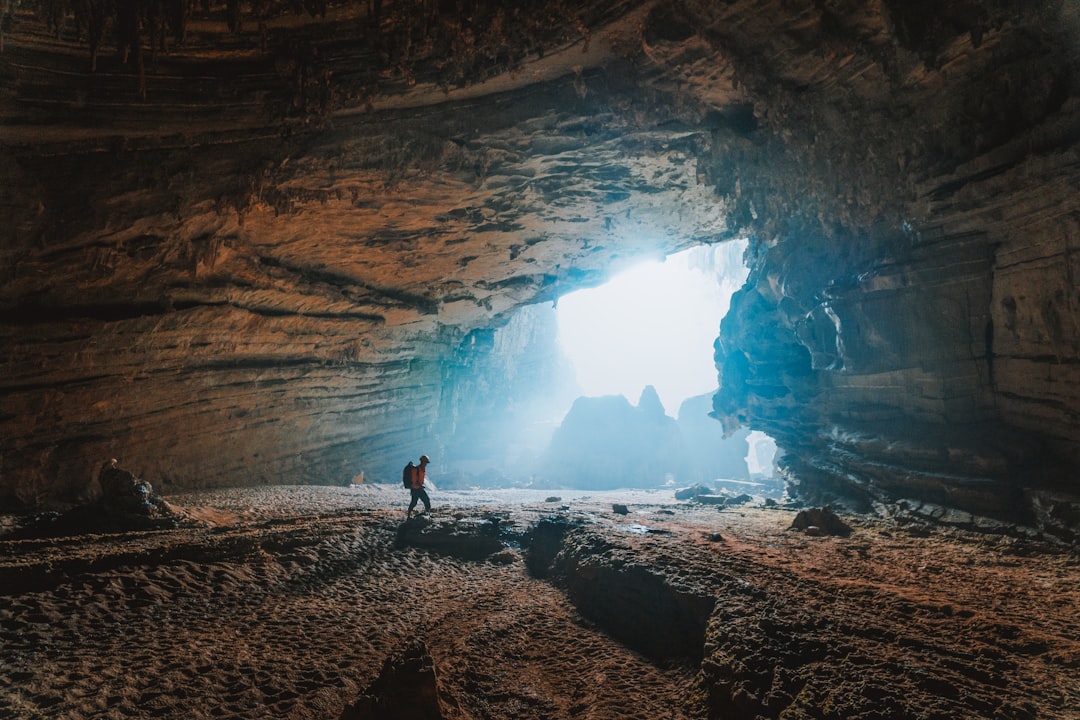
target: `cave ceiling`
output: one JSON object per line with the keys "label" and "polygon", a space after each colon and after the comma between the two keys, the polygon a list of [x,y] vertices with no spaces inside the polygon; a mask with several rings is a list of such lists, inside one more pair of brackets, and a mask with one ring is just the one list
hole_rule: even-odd
{"label": "cave ceiling", "polygon": [[[866,388],[889,372],[923,393],[926,373],[965,377],[964,419],[995,422],[1003,417],[995,383],[1009,382],[1010,369],[998,362],[987,381],[987,350],[956,335],[1005,325],[993,255],[1033,219],[1053,223],[1076,208],[1069,172],[1076,154],[1076,7],[1063,3],[831,1],[442,2],[438,0],[317,2],[27,1],[5,5],[0,56],[0,179],[3,183],[0,320],[6,367],[1,415],[5,493],[26,505],[79,494],[102,459],[124,453],[137,473],[182,487],[351,477],[364,468],[389,471],[415,435],[436,441],[461,413],[444,363],[473,331],[503,326],[517,308],[601,281],[634,259],[749,236],[752,291],[736,304],[717,350],[718,370],[746,381],[715,401],[716,416],[772,430],[792,447],[803,430],[832,438],[843,411],[819,400],[857,375]],[[871,352],[886,334],[862,309],[842,318],[844,291],[907,287],[926,261],[910,255],[934,238],[949,238],[946,254],[973,274],[961,291],[987,307],[924,334],[935,350],[922,356]],[[1004,419],[1031,431],[1076,419],[1073,399],[1040,420],[1019,379]],[[941,423],[951,416],[860,393],[853,405],[896,408]],[[1010,213],[1004,209],[1025,184],[1055,210]],[[1058,357],[1075,356],[1075,340],[1057,339]],[[764,351],[792,362],[754,362]],[[1059,447],[1074,431],[1050,432]],[[1016,343],[1042,342],[1017,330]],[[1033,312],[1014,297],[1013,313]]]}
{"label": "cave ceiling", "polygon": [[[258,50],[259,37],[230,33],[224,22],[190,22],[184,41],[153,58],[144,47],[142,78],[114,57],[98,57],[96,74],[83,73],[89,51],[75,42],[40,50],[44,35],[8,39],[19,96],[8,109],[10,152],[24,192],[39,177],[66,177],[71,183],[43,189],[41,216],[24,218],[15,242],[48,245],[48,255],[17,254],[18,272],[3,291],[9,307],[27,299],[58,315],[87,312],[141,314],[146,307],[223,306],[260,315],[346,319],[374,330],[409,326],[430,331],[434,323],[472,328],[530,301],[551,300],[562,285],[596,281],[622,260],[725,237],[725,209],[698,180],[695,157],[708,138],[670,112],[661,112],[630,79],[631,62],[622,56],[637,43],[645,8],[629,6],[610,24],[594,7],[580,11],[596,25],[594,38],[585,26],[556,34],[547,53],[518,58],[514,72],[474,81],[504,60],[496,57],[455,81],[423,80],[448,58],[434,53],[389,68],[379,52],[362,51],[374,41],[365,3],[328,9],[326,17],[288,14],[264,25],[273,50]],[[61,255],[78,268],[74,277],[48,271]],[[493,42],[499,50],[527,40],[509,33]],[[54,85],[66,72],[74,73],[78,89]]]}

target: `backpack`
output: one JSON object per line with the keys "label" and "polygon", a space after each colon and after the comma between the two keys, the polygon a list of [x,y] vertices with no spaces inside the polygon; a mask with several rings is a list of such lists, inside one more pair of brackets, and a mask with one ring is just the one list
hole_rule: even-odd
{"label": "backpack", "polygon": [[407,465],[403,468],[402,477],[403,486],[407,489],[412,489],[412,484],[413,472],[416,467],[412,461],[409,461]]}

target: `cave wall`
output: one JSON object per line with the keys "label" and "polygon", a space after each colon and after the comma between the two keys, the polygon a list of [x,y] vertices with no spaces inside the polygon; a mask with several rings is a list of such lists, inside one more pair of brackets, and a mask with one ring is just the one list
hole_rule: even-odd
{"label": "cave wall", "polygon": [[345,0],[299,16],[226,17],[224,4],[194,12],[171,41],[149,17],[134,36],[109,30],[92,53],[73,18],[49,20],[45,2],[9,7],[0,55],[0,278],[0,392],[0,496],[27,507],[92,493],[95,469],[107,458],[173,488],[278,482],[393,479],[402,459],[441,445],[513,398],[512,372],[480,338],[506,325],[515,310],[600,281],[634,258],[747,236],[751,274],[720,330],[716,358],[722,385],[712,411],[729,429],[744,424],[777,437],[792,481],[807,498],[854,497],[862,503],[903,495],[1068,525],[1078,458],[1077,140],[1080,136],[1076,6],[1065,2],[847,0],[474,3],[474,16],[435,2],[426,15]]}
{"label": "cave wall", "polygon": [[[790,42],[738,51],[751,79],[774,101],[756,109],[772,131],[725,137],[715,145],[708,171],[737,203],[732,222],[753,231],[751,277],[723,323],[716,353],[722,388],[714,400],[714,413],[732,427],[746,423],[779,439],[789,477],[805,497],[818,500],[854,499],[858,505],[903,497],[1060,528],[1075,523],[1078,460],[1077,287],[1075,280],[1077,110],[1076,10],[1064,4],[1019,10],[991,3],[952,3],[921,16],[908,4],[882,2],[878,16],[830,18],[827,9],[796,30],[789,18],[763,13],[756,18],[773,26],[763,33]],[[715,17],[709,28],[718,44],[738,47],[737,29]],[[806,39],[831,46],[812,63],[785,62],[785,57],[806,56]],[[789,81],[765,88],[779,65]]]}
{"label": "cave wall", "polygon": [[[437,453],[493,406],[515,402],[504,360],[522,353],[510,342],[501,361],[475,339],[507,325],[514,310],[592,284],[634,258],[724,238],[724,211],[697,178],[696,157],[707,138],[657,92],[640,87],[633,60],[643,3],[585,3],[561,14],[540,2],[510,22],[499,4],[478,6],[468,23],[451,7],[420,22],[403,7],[372,17],[368,2],[338,2],[327,13],[225,24],[222,4],[189,18],[185,38],[151,49],[146,34],[124,46],[107,31],[94,60],[70,13],[59,29],[49,26],[45,4],[27,2],[8,15],[0,58],[2,211],[0,254],[0,335],[5,371],[0,379],[0,496],[7,507],[23,508],[75,501],[95,492],[96,471],[110,457],[161,489],[303,482],[394,481],[405,458],[431,453],[437,475],[454,452]],[[471,392],[480,367],[498,391]],[[548,369],[517,385],[542,388]]]}

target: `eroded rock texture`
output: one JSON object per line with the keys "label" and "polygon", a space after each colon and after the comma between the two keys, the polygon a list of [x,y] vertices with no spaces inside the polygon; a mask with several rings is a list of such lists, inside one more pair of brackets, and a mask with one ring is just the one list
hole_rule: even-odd
{"label": "eroded rock texture", "polygon": [[[1067,526],[1078,448],[1077,141],[1077,10],[1072,3],[768,1],[376,3],[342,1],[286,10],[272,3],[166,4],[172,15],[90,3],[23,3],[4,19],[0,74],[2,224],[0,343],[5,354],[0,415],[3,495],[22,506],[74,499],[110,456],[161,488],[394,477],[404,457],[456,452],[446,445],[499,401],[499,390],[466,391],[474,352],[482,352],[486,385],[515,373],[518,395],[531,383],[493,359],[488,338],[516,309],[600,280],[634,256],[669,252],[697,243],[751,237],[751,276],[723,325],[716,355],[723,386],[713,410],[731,428],[742,423],[776,436],[798,490],[808,495],[916,496],[991,514],[1036,507],[1044,522]],[[540,371],[530,390],[542,395],[551,385]],[[506,358],[535,356],[507,342]]]}
{"label": "eroded rock texture", "polygon": [[[734,172],[737,212],[758,234],[751,278],[723,323],[717,358],[724,379],[714,409],[731,424],[739,418],[782,439],[787,466],[805,494],[858,493],[866,499],[908,494],[981,513],[1008,514],[1058,525],[1075,522],[1065,490],[1074,493],[1078,455],[1077,353],[1076,214],[1075,141],[1080,127],[1075,94],[1075,11],[1062,5],[1020,14],[992,4],[956,3],[926,14],[918,4],[883,3],[875,13],[804,16],[803,34],[795,39],[792,18],[762,14],[771,46],[740,50],[755,86],[772,99],[764,116],[775,132],[713,145],[712,152]],[[724,47],[739,45],[736,28],[718,18],[711,27]]]}
{"label": "eroded rock texture", "polygon": [[[5,490],[23,505],[71,498],[83,491],[102,458],[114,457],[162,489],[242,483],[347,482],[363,470],[367,479],[394,478],[405,457],[439,452],[470,408],[457,406],[453,367],[467,367],[482,330],[502,325],[513,310],[602,277],[622,260],[655,250],[656,237],[671,247],[718,239],[724,228],[721,206],[696,179],[695,155],[704,138],[636,85],[631,61],[616,46],[635,48],[642,9],[628,6],[626,17],[606,17],[587,7],[533,20],[535,68],[481,82],[488,65],[506,71],[496,58],[458,82],[429,77],[454,48],[406,61],[382,45],[423,34],[400,6],[377,27],[363,3],[344,4],[325,18],[280,18],[269,25],[267,50],[259,33],[233,35],[213,14],[190,22],[186,39],[137,72],[111,55],[99,57],[95,74],[69,20],[58,43],[30,13],[16,13],[3,55],[5,88],[3,311],[3,469]],[[480,19],[493,24],[501,11],[492,5]],[[460,21],[456,10],[440,16],[440,26]],[[478,398],[483,412],[491,398],[472,392],[462,402]],[[584,47],[591,27],[606,34]]]}

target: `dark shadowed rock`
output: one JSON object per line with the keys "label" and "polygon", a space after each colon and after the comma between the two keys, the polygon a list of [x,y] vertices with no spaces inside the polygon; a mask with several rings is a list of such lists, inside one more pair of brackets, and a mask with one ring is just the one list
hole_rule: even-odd
{"label": "dark shadowed rock", "polygon": [[527,549],[525,557],[526,567],[531,575],[538,578],[546,578],[550,572],[551,566],[556,556],[562,547],[565,536],[573,528],[581,526],[581,522],[562,515],[555,515],[541,519],[530,531],[526,540]]}
{"label": "dark shadowed rock", "polygon": [[433,660],[424,641],[414,640],[400,656],[386,659],[379,676],[356,701],[346,707],[338,720],[441,720],[445,717]]}
{"label": "dark shadowed rock", "polygon": [[119,468],[116,460],[112,460],[103,467],[99,476],[99,481],[102,491],[100,502],[102,510],[107,514],[118,518],[130,515],[144,517],[159,515],[162,511],[162,499],[154,493],[150,483],[137,477],[129,471]]}
{"label": "dark shadowed rock", "polygon": [[796,516],[789,528],[803,531],[810,535],[831,535],[846,536],[853,532],[851,528],[845,523],[828,507],[822,508],[812,508],[800,511]]}
{"label": "dark shadowed rock", "polygon": [[479,517],[434,517],[429,514],[418,515],[406,520],[398,528],[397,541],[399,545],[419,548],[468,560],[480,560],[500,551],[505,548],[501,535],[501,518],[492,513],[486,513]]}
{"label": "dark shadowed rock", "polygon": [[636,561],[634,548],[621,546],[583,529],[567,532],[562,539],[562,545],[549,571],[565,588],[579,610],[625,644],[652,658],[662,661],[686,658],[701,659],[706,628],[715,606],[715,595],[701,590],[669,568],[645,565]]}
{"label": "dark shadowed rock", "polygon": [[155,492],[150,483],[119,467],[115,459],[103,464],[98,479],[102,494],[96,501],[61,512],[42,513],[36,516],[19,530],[16,536],[56,536],[95,533],[166,529],[197,523],[182,512],[174,508]]}

